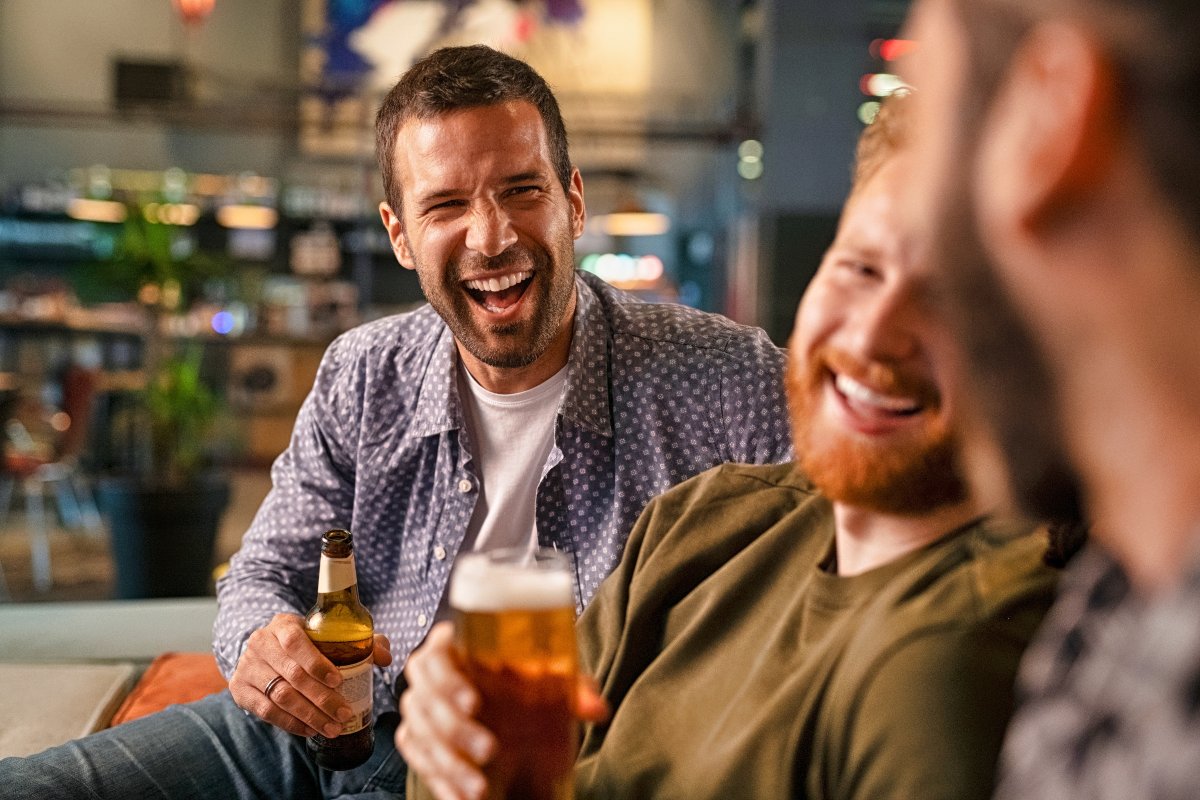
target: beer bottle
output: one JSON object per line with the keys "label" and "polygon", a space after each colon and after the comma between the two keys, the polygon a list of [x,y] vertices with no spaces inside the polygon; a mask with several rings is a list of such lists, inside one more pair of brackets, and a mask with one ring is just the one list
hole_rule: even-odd
{"label": "beer bottle", "polygon": [[338,690],[354,712],[352,719],[345,723],[341,734],[332,738],[317,734],[307,739],[307,750],[314,755],[318,766],[331,770],[347,770],[363,764],[371,755],[374,743],[373,722],[373,623],[370,614],[359,600],[351,532],[335,529],[323,534],[316,603],[304,619],[307,634],[321,652],[341,673],[342,681]]}

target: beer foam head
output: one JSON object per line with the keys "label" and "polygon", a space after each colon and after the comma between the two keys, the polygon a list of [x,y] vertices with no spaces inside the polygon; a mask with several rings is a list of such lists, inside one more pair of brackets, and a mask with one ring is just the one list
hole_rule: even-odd
{"label": "beer foam head", "polygon": [[539,568],[491,561],[486,554],[472,553],[460,557],[455,567],[450,587],[450,606],[461,611],[476,612],[521,609],[547,609],[574,605],[572,575],[564,570]]}

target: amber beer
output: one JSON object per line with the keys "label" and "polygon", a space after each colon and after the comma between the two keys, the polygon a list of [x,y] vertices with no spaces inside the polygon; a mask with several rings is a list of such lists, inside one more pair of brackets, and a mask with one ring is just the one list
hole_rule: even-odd
{"label": "amber beer", "polygon": [[573,705],[577,665],[572,573],[564,556],[554,551],[518,549],[460,556],[452,579],[450,601],[456,616],[456,647],[465,673],[479,690],[483,701],[477,718],[498,738],[497,754],[485,768],[489,788],[488,799],[569,800],[573,797],[573,766],[578,747]]}
{"label": "amber beer", "polygon": [[317,734],[307,739],[307,748],[319,766],[329,770],[345,770],[360,766],[371,756],[374,744],[373,719],[373,622],[368,610],[359,601],[351,532],[335,529],[323,534],[316,602],[305,618],[305,631],[317,647],[340,671],[343,680],[338,689],[355,714],[337,737],[330,738]]}

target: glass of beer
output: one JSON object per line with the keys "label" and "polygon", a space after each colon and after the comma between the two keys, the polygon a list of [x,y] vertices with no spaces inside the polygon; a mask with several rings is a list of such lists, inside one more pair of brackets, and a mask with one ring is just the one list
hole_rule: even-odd
{"label": "glass of beer", "polygon": [[519,798],[526,800],[568,800],[573,797],[573,766],[577,751],[577,727],[573,711],[577,664],[573,580],[569,562],[562,553],[547,549],[518,548],[460,555],[453,572],[449,599],[456,618],[456,646],[463,671],[480,692],[482,703],[477,719],[499,739],[497,753],[484,770],[489,784],[488,799]]}

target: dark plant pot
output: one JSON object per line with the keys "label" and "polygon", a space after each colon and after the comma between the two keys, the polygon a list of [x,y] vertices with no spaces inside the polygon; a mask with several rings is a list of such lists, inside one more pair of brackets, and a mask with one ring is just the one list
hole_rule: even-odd
{"label": "dark plant pot", "polygon": [[135,478],[100,478],[97,487],[97,500],[110,525],[112,550],[116,573],[116,597],[123,599],[197,596],[211,595],[214,548],[222,516],[231,497],[228,477],[212,475],[180,487],[155,486]]}

